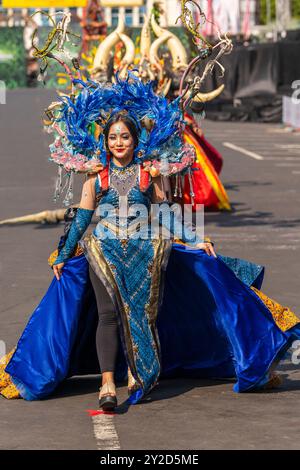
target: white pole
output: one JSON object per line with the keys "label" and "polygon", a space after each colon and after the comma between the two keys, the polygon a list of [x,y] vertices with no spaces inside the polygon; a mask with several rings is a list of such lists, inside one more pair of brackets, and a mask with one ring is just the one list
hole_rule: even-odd
{"label": "white pole", "polygon": [[139,7],[133,7],[133,25],[134,27],[138,27],[139,25]]}
{"label": "white pole", "polygon": [[7,11],[8,21],[8,25],[9,27],[13,27],[14,25],[14,10],[11,8],[10,7]]}
{"label": "white pole", "polygon": [[110,27],[112,24],[112,11],[110,7],[105,7],[104,10],[104,19],[108,26]]}
{"label": "white pole", "polygon": [[267,25],[270,25],[271,21],[271,0],[266,0],[266,17]]}
{"label": "white pole", "polygon": [[147,13],[145,14],[149,14],[152,9],[153,3],[153,1],[151,0],[146,0],[146,5]]}
{"label": "white pole", "polygon": [[286,31],[288,27],[290,20],[291,17],[290,0],[277,0],[276,3],[276,24],[277,32],[282,33]]}

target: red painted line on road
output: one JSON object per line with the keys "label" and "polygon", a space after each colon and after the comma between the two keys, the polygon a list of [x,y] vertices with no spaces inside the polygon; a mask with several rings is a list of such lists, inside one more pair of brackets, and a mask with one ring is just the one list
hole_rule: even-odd
{"label": "red painted line on road", "polygon": [[103,414],[108,415],[114,415],[117,413],[113,412],[100,410],[86,410],[86,411],[89,415],[90,416],[94,416]]}

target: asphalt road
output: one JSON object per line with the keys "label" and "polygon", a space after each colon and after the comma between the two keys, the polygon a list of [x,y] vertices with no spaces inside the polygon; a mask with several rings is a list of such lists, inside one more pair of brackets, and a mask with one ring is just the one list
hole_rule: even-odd
{"label": "asphalt road", "polygon": [[[264,292],[300,314],[299,282],[300,242],[299,184],[300,180],[300,134],[287,133],[278,125],[243,123],[220,123],[206,121],[204,125],[206,136],[224,155],[222,179],[228,192],[233,209],[232,213],[206,213],[206,233],[214,240],[216,250],[225,255],[242,257],[266,266]],[[237,394],[233,392],[231,382],[177,379],[161,381],[148,402],[126,409],[120,407],[120,413],[112,418],[120,450],[140,449],[299,449],[300,368],[287,360],[280,366],[285,382],[279,390],[267,393]],[[0,105],[1,170],[0,175],[0,219],[61,207],[52,202],[56,167],[47,161],[49,137],[41,132],[41,119],[42,109],[56,96],[50,91],[19,90],[8,93],[6,105]],[[0,416],[1,426],[0,449],[92,449],[105,448],[105,435],[94,435],[97,425],[85,410],[97,408],[98,376],[69,378],[48,400],[33,402],[0,398]],[[22,225],[0,228],[0,271],[1,275],[0,340],[5,342],[7,351],[14,347],[32,312],[46,291],[53,275],[47,264],[48,255],[55,247],[64,227],[58,226]],[[126,399],[126,387],[118,387],[119,403]],[[233,150],[232,144],[245,150]],[[251,156],[247,151],[254,152],[257,157]]]}

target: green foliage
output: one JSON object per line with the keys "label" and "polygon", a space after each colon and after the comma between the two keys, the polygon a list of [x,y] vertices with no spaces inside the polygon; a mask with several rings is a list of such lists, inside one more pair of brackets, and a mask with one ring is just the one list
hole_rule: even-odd
{"label": "green foliage", "polygon": [[291,4],[292,16],[294,18],[300,19],[300,0],[292,0]]}
{"label": "green foliage", "polygon": [[[267,0],[260,0],[260,23],[263,24],[267,24]],[[296,18],[300,19],[300,0],[291,0],[291,10],[292,18]],[[276,15],[276,0],[270,0],[271,8],[271,21],[275,21]]]}
{"label": "green foliage", "polygon": [[[266,25],[267,23],[267,0],[260,0],[260,24]],[[276,0],[270,0],[271,10],[271,21],[274,21],[276,17]]]}
{"label": "green foliage", "polygon": [[163,12],[162,6],[160,1],[155,1],[153,4],[151,13],[153,14],[157,23],[160,24],[160,17]]}
{"label": "green foliage", "polygon": [[13,58],[1,61],[0,62],[0,80],[5,82],[6,87],[9,88],[26,87],[25,55],[23,43],[23,28],[19,27],[10,28],[8,27],[0,27],[0,53],[4,55],[9,54]]}

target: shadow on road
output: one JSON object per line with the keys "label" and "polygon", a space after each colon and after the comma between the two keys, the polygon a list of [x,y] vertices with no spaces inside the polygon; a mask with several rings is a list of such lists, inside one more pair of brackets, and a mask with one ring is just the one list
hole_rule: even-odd
{"label": "shadow on road", "polygon": [[206,223],[212,223],[219,227],[247,227],[260,226],[278,228],[298,228],[300,224],[300,218],[292,219],[286,218],[281,220],[275,219],[275,215],[271,212],[259,211],[251,212],[251,208],[245,206],[243,209],[243,204],[232,202],[232,212],[222,212],[218,213],[210,212],[205,212]]}
{"label": "shadow on road", "polygon": [[[219,386],[227,384],[231,384],[231,388],[235,382],[235,378],[227,379],[181,378],[173,378],[169,379],[161,379],[156,387],[138,403],[145,405],[158,401],[172,399],[192,391],[196,392],[204,387],[210,387]],[[65,380],[60,384],[52,395],[46,398],[50,400],[60,398],[97,393],[100,385],[99,377],[83,376],[77,376]],[[284,382],[279,388],[271,390],[260,390],[248,392],[252,394],[280,394],[289,391],[296,391],[300,390],[300,380],[292,376],[299,371],[298,367],[291,368],[291,364],[282,364],[279,369]],[[126,399],[116,408],[116,414],[125,414],[131,406],[127,401],[127,394]],[[127,382],[118,382],[116,387],[127,387]]]}
{"label": "shadow on road", "polygon": [[231,183],[232,182],[227,182],[224,186],[227,191],[232,191],[239,192],[240,188],[244,188],[248,187],[248,188],[264,186],[270,186],[274,183],[270,182],[266,182],[260,181],[261,182],[256,181],[252,181],[246,180],[248,181],[238,181]]}

